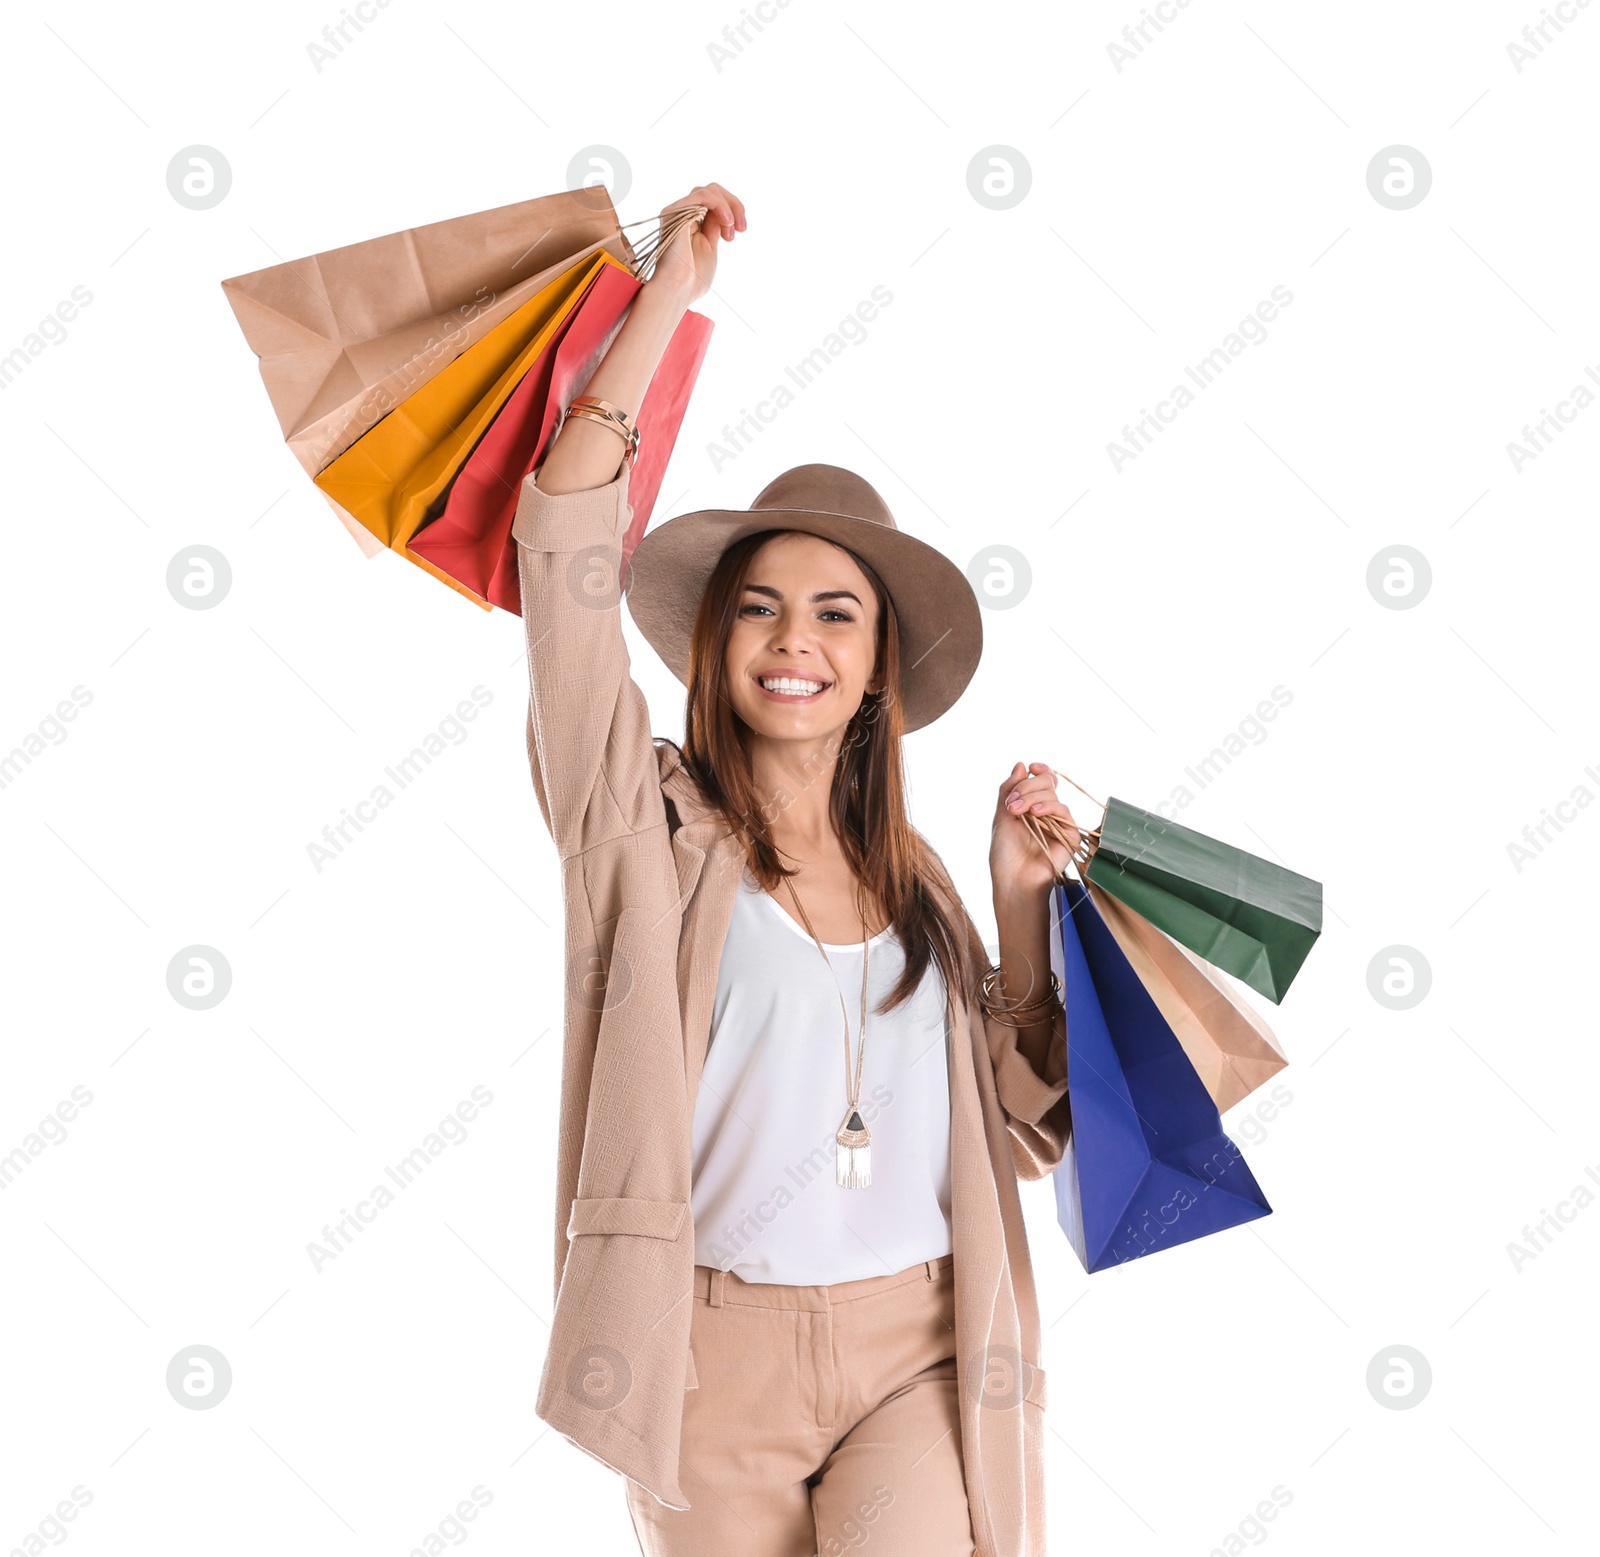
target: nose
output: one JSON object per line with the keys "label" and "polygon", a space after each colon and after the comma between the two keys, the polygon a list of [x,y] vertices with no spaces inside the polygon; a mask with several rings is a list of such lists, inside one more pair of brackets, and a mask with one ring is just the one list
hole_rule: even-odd
{"label": "nose", "polygon": [[774,622],[769,642],[774,652],[807,657],[814,653],[811,637],[803,620],[788,618],[781,618]]}

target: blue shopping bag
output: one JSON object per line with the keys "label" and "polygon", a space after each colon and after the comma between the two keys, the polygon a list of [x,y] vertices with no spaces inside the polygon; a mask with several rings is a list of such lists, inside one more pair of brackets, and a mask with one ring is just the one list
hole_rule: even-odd
{"label": "blue shopping bag", "polygon": [[1238,1148],[1226,1135],[1208,1090],[1079,880],[1063,879],[1052,896],[1059,923],[1053,939],[1066,1014],[1071,1131],[1067,1150],[1053,1173],[1059,1223],[1090,1274],[1270,1214],[1271,1209]]}

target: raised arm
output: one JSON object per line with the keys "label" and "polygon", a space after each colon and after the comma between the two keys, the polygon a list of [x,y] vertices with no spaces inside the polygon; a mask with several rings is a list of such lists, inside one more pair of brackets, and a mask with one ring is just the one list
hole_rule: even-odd
{"label": "raised arm", "polygon": [[[715,272],[717,238],[732,240],[735,229],[745,227],[744,206],[718,184],[702,186],[663,209],[663,214],[691,204],[708,207],[707,216],[682,228],[659,257],[650,280],[643,285],[622,327],[583,391],[617,405],[635,418],[646,391],[684,311],[708,289]],[[562,425],[541,467],[540,489],[552,496],[600,487],[617,475],[623,445],[620,435],[591,418],[578,417]]]}
{"label": "raised arm", "polygon": [[[647,706],[632,676],[620,621],[620,544],[630,521],[623,439],[593,418],[575,417],[563,422],[544,459],[523,481],[514,522],[530,688],[528,747],[538,801],[561,858],[664,820]],[[584,390],[637,416],[647,388],[684,312],[708,287],[715,267],[715,241],[743,224],[743,209],[718,184],[699,187],[681,202],[710,208],[702,222],[685,224],[661,256]]]}
{"label": "raised arm", "polygon": [[[1036,1000],[1049,988],[1056,932],[1051,923],[1054,881],[1081,840],[1071,814],[1055,793],[1055,773],[1045,763],[1015,764],[999,789],[992,831],[990,862],[999,945],[999,982],[993,993],[1003,1005],[1015,1006]],[[1062,1158],[1072,1129],[1067,1077],[1066,1014],[1057,1000],[1033,1014],[1031,1022],[1019,1016],[1006,1023],[984,1012],[983,1020],[1000,1100],[1007,1113],[1018,1177],[1035,1180],[1048,1174]],[[1057,818],[1068,840],[1043,844],[1022,821],[1022,812]],[[986,954],[979,942],[978,961],[986,969]]]}

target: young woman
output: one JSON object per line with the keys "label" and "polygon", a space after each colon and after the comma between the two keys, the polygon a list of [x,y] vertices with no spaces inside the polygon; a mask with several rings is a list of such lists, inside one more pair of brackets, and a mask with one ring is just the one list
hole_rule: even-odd
{"label": "young woman", "polygon": [[[623,1474],[637,1540],[648,1557],[736,1551],[742,1557],[826,1557],[867,1541],[880,1557],[1045,1557],[1039,1320],[1016,1180],[1047,1175],[1068,1139],[1064,1016],[1049,962],[1049,890],[1069,851],[1037,841],[1021,815],[1055,815],[1077,836],[1047,765],[1016,763],[999,781],[989,857],[1001,960],[994,969],[946,870],[906,816],[900,737],[947,710],[969,681],[982,647],[979,606],[959,567],[901,529],[867,481],[833,465],[803,465],[773,480],[747,510],[684,514],[648,533],[622,571],[634,415],[683,311],[711,286],[719,246],[747,228],[742,202],[712,183],[665,209],[705,208],[676,232],[541,464],[523,482],[515,524],[530,675],[528,747],[538,801],[563,863],[568,966],[557,1201],[554,1317],[536,1411],[574,1443]],[[637,626],[688,689],[684,744],[653,738],[620,630],[622,583]]]}

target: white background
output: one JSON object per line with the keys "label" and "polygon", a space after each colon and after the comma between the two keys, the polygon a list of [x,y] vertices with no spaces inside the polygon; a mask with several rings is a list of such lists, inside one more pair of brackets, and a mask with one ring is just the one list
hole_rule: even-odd
{"label": "white background", "polygon": [[[621,1481],[546,1429],[532,1412],[552,1294],[554,1124],[560,1082],[561,889],[528,777],[519,621],[487,615],[392,555],[365,561],[284,445],[220,279],[344,243],[565,188],[586,148],[616,148],[615,193],[624,220],[648,217],[699,182],[726,183],[748,205],[700,306],[717,323],[656,517],[705,506],[742,506],[784,469],[812,459],[858,470],[906,528],[983,573],[1001,545],[1026,559],[1031,584],[985,613],[986,650],[960,703],[906,743],[914,816],[993,935],[985,869],[995,792],[1013,760],[1047,760],[1101,797],[1194,802],[1175,814],[1326,884],[1326,932],[1280,1007],[1257,1000],[1291,1056],[1290,1098],[1264,1125],[1257,1096],[1226,1117],[1275,1209],[1253,1225],[1086,1277],[1056,1225],[1049,1183],[1024,1186],[1044,1326],[1051,1551],[1169,1556],[1260,1546],[1288,1555],[1417,1549],[1574,1553],[1590,1538],[1599,1206],[1518,1269],[1507,1244],[1600,1171],[1588,982],[1599,818],[1571,805],[1518,867],[1507,851],[1578,790],[1600,793],[1592,688],[1596,409],[1568,399],[1599,370],[1594,196],[1600,5],[1573,19],[1519,72],[1506,49],[1540,6],[1186,7],[1118,70],[1107,50],[1139,5],[924,9],[795,0],[719,65],[710,55],[741,6],[513,7],[392,0],[318,68],[307,48],[341,18],[339,5],[21,7],[6,22],[3,352],[26,357],[0,394],[8,476],[0,753],[54,730],[3,787],[5,1041],[0,1153],[23,1153],[0,1197],[6,1268],[0,1549],[404,1554],[432,1533],[483,1552],[633,1552]],[[462,1141],[319,1275],[306,1249],[479,1086],[493,1093]],[[492,695],[470,732],[320,873],[306,849],[480,685]],[[1117,469],[1107,448],[1280,285],[1293,294],[1268,327],[1146,450]],[[866,332],[720,471],[710,451],[880,283],[893,297]],[[184,609],[168,593],[168,563],[197,543],[219,550],[232,571],[228,597],[209,610]],[[168,963],[192,945],[220,950],[232,970],[226,999],[196,1012],[167,993]],[[233,1384],[215,1410],[183,1410],[166,1385],[168,1364],[197,1345],[226,1358]],[[1384,1410],[1366,1386],[1369,1362],[1399,1344],[1427,1359],[1432,1384],[1412,1409]],[[1432,168],[1427,197],[1392,210],[1368,192],[1368,164],[1386,147],[1412,147]],[[208,210],[167,190],[173,156],[195,144],[226,158],[233,184]],[[1032,170],[1026,197],[992,210],[968,190],[975,156],[1010,147]],[[681,734],[682,690],[624,619],[657,730]],[[1367,587],[1369,566],[1412,547],[1432,587],[1395,610]],[[1391,947],[1432,972],[1426,997],[1392,1010],[1370,992]],[[62,339],[27,357],[27,339],[76,285],[92,294]],[[1572,421],[1519,469],[1507,446],[1560,401]],[[1243,749],[1202,787],[1185,774],[1238,730]],[[30,1156],[40,1125],[79,1087],[93,1099]],[[1275,1486],[1292,1495],[1274,1522],[1236,1533]],[[1276,686],[1292,695],[1271,724],[1248,722]],[[78,686],[91,698],[69,725],[47,725]],[[53,1527],[51,1510],[81,1488],[78,1517]],[[475,1486],[493,1501],[453,1530]]]}

